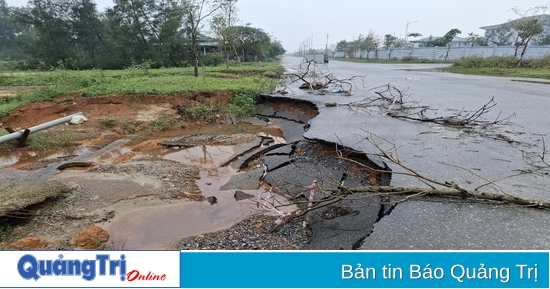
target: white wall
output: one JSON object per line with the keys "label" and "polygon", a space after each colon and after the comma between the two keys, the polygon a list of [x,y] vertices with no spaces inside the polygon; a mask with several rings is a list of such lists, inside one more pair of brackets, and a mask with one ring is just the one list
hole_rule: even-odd
{"label": "white wall", "polygon": [[[489,46],[475,46],[473,47],[450,47],[448,60],[455,60],[470,56],[490,57],[493,56],[513,56],[514,54],[515,47]],[[405,56],[412,56],[425,59],[442,61],[444,60],[447,49],[446,47],[423,47],[421,48],[417,48],[395,49],[392,53],[391,57],[400,59]],[[541,58],[546,56],[550,56],[550,46],[529,46],[524,57],[526,59],[530,59]],[[378,49],[378,59],[388,59],[389,50],[383,49]],[[348,57],[347,53],[340,51],[335,54],[335,57]],[[371,51],[369,54],[369,58],[375,58],[375,52]],[[360,51],[356,51],[355,58],[360,58]],[[363,52],[362,58],[367,58],[366,52]],[[522,47],[520,47],[517,55],[521,54]]]}

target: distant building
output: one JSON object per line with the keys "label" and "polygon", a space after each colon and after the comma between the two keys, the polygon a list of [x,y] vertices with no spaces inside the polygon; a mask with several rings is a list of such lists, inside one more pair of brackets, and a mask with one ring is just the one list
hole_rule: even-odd
{"label": "distant building", "polygon": [[550,44],[550,15],[546,14],[537,15],[513,20],[501,24],[479,27],[485,31],[485,37],[487,38],[489,45],[494,44],[492,45],[504,46],[513,45],[517,35],[516,31],[514,28],[515,25],[521,21],[527,21],[537,19],[542,25],[545,31],[536,36],[532,39],[531,44],[536,45]]}
{"label": "distant building", "polygon": [[[419,45],[414,47],[432,47],[434,46],[433,42],[437,39],[441,38],[442,37],[435,36],[432,36],[424,38],[414,41]],[[468,42],[466,38],[459,37],[455,36],[452,41],[451,43],[451,47],[463,47],[468,45]]]}
{"label": "distant building", "polygon": [[203,54],[206,55],[213,52],[217,51],[219,45],[217,41],[213,38],[207,36],[199,32],[198,34],[197,32],[197,45]]}

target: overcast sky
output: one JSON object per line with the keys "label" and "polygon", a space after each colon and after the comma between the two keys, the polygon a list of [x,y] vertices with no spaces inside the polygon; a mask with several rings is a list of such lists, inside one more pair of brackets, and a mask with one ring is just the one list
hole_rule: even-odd
{"label": "overcast sky", "polygon": [[[394,34],[399,37],[404,37],[406,30],[406,24],[410,21],[408,33],[417,32],[427,36],[441,36],[453,28],[457,28],[463,32],[461,36],[466,36],[470,31],[482,35],[483,31],[478,27],[502,23],[517,17],[510,9],[514,7],[529,8],[543,5],[550,6],[550,0],[364,0],[238,0],[239,16],[243,24],[250,23],[254,27],[261,28],[281,41],[287,51],[296,51],[302,42],[312,37],[314,48],[324,48],[329,33],[329,45],[344,39],[353,40],[361,33],[366,34],[371,29],[380,35],[388,34]],[[100,11],[113,4],[112,0],[95,0]],[[6,0],[11,5],[21,5],[27,1],[20,0]]]}

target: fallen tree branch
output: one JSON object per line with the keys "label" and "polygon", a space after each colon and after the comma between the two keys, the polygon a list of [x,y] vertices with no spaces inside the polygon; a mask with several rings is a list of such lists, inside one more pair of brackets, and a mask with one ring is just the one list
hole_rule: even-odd
{"label": "fallen tree branch", "polygon": [[550,209],[550,202],[546,201],[522,198],[516,197],[511,195],[507,195],[471,190],[466,190],[459,187],[441,188],[404,187],[382,186],[365,186],[350,188],[348,187],[340,188],[352,193],[364,193],[391,194],[392,196],[401,195],[421,195],[423,196],[432,195],[453,197],[464,198],[468,198],[477,200],[496,201],[501,203],[512,204],[542,209]]}
{"label": "fallen tree branch", "polygon": [[[349,78],[341,79],[336,77],[324,67],[319,66],[312,60],[310,61],[306,61],[300,64],[295,73],[290,73],[280,74],[279,77],[283,83],[280,83],[275,90],[276,93],[286,93],[287,88],[296,82],[300,82],[299,89],[307,89],[311,92],[318,90],[322,94],[326,93],[325,89],[332,85],[336,86],[335,92],[345,92],[346,95],[350,95],[357,79],[361,79],[364,87],[364,81],[367,75],[361,76],[353,76]],[[345,85],[348,89],[343,89]]]}

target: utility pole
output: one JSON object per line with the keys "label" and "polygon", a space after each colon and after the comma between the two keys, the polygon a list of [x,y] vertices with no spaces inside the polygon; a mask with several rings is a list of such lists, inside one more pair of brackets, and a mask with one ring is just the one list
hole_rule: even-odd
{"label": "utility pole", "polygon": [[328,54],[328,46],[329,34],[327,34],[327,37],[325,49],[325,54],[329,55]]}
{"label": "utility pole", "polygon": [[408,45],[408,29],[409,25],[415,23],[419,21],[414,21],[410,22],[408,21],[406,25],[405,40],[405,41]]}

